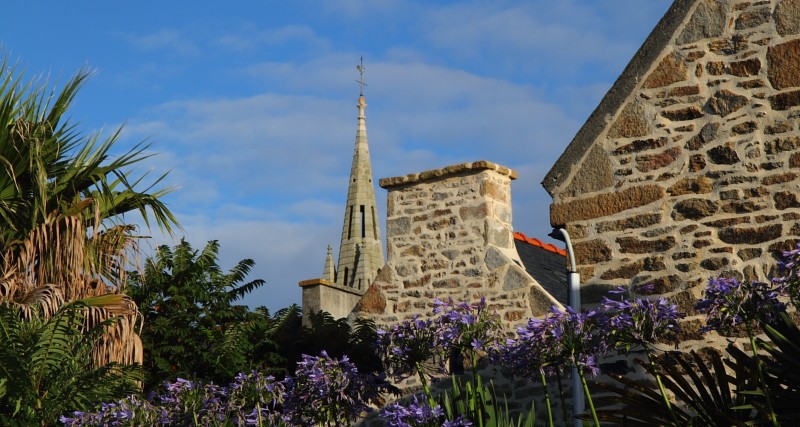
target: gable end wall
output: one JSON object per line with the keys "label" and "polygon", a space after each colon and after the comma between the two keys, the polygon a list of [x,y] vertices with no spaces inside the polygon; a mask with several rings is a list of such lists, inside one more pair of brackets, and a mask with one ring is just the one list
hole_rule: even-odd
{"label": "gable end wall", "polygon": [[566,226],[572,237],[584,286],[584,301],[595,302],[611,287],[652,283],[660,294],[670,296],[689,315],[695,314],[693,307],[708,278],[723,275],[749,280],[766,280],[777,253],[793,248],[800,239],[800,0],[744,1],[698,0],[643,77],[637,81],[601,132],[592,140],[584,158],[569,166],[570,176],[552,188],[551,225]]}

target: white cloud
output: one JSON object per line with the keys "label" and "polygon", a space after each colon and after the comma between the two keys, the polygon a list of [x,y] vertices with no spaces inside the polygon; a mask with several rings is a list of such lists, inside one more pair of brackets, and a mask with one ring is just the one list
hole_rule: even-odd
{"label": "white cloud", "polygon": [[214,44],[223,48],[250,51],[264,47],[269,47],[275,45],[284,45],[291,44],[296,51],[308,49],[317,50],[324,50],[329,48],[331,44],[329,40],[316,34],[313,28],[306,25],[290,25],[277,28],[260,29],[253,25],[245,25],[236,32],[224,35],[215,40]]}
{"label": "white cloud", "polygon": [[166,51],[170,53],[187,56],[193,56],[199,54],[201,51],[200,47],[183,32],[173,29],[163,29],[152,33],[143,35],[123,34],[122,37],[137,48],[146,51]]}

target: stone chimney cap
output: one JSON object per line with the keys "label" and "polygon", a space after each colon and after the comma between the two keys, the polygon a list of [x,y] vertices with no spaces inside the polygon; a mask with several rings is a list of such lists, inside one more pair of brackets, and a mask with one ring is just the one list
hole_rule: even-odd
{"label": "stone chimney cap", "polygon": [[511,169],[489,161],[483,160],[465,163],[449,166],[439,169],[430,170],[398,177],[383,178],[379,180],[379,184],[382,188],[386,189],[397,186],[405,185],[442,177],[470,172],[478,172],[484,170],[493,170],[503,175],[508,176],[512,181],[518,177],[517,172]]}

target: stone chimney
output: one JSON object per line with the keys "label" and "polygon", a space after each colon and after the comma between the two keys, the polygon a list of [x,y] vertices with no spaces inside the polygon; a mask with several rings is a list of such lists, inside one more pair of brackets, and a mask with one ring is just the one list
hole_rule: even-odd
{"label": "stone chimney", "polygon": [[512,231],[511,182],[517,176],[515,171],[488,161],[478,161],[392,178],[380,179],[380,186],[388,190],[387,222],[386,226],[388,261],[356,307],[353,314],[385,324],[412,317],[416,314],[431,316],[434,299],[474,302],[483,297],[510,324],[543,314],[551,305],[561,305],[525,271],[515,248]]}

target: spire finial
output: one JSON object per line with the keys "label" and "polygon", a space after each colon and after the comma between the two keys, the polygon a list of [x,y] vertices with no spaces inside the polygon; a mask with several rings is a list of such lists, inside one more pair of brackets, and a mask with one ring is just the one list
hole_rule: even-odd
{"label": "spire finial", "polygon": [[363,57],[362,55],[360,62],[361,63],[356,66],[357,71],[360,73],[360,78],[356,81],[359,83],[360,89],[360,96],[363,96],[363,90],[365,85],[366,87],[366,83],[364,83],[364,76],[365,68],[363,65]]}

